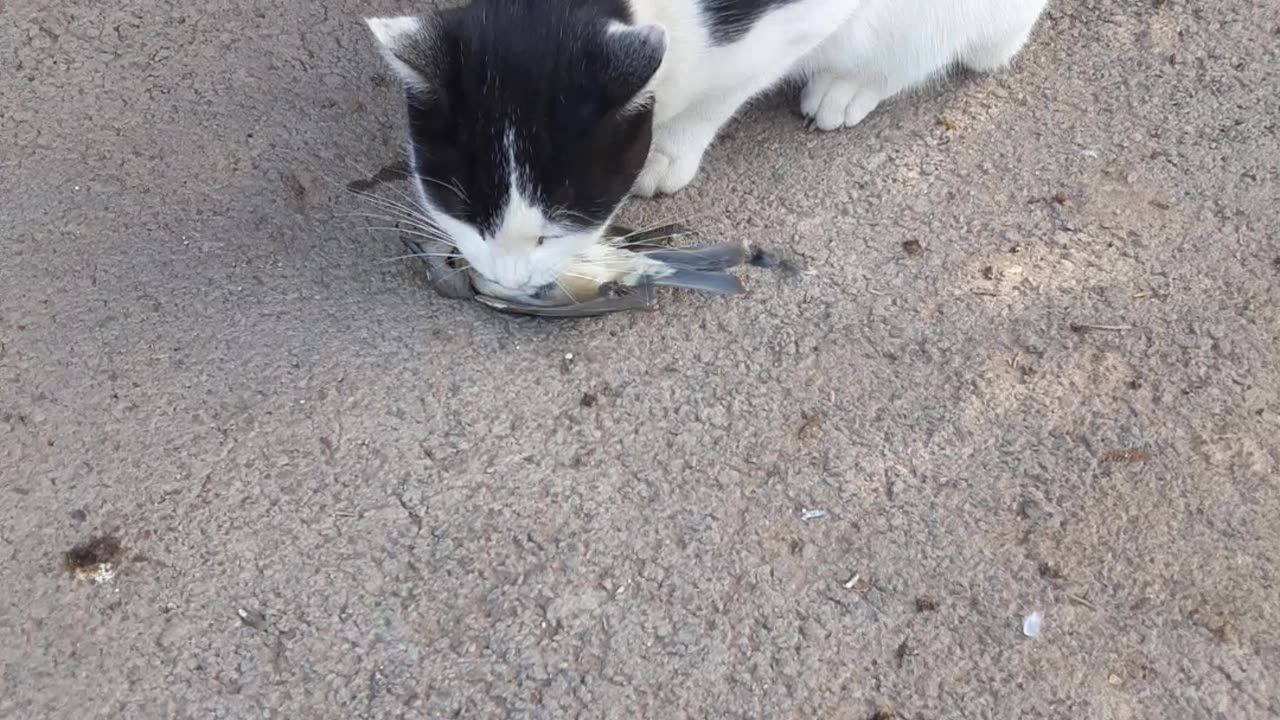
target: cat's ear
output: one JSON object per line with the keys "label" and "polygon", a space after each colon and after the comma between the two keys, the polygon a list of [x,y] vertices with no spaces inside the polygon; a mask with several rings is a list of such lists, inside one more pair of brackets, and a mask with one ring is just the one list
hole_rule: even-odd
{"label": "cat's ear", "polygon": [[667,31],[659,24],[632,26],[614,23],[608,29],[605,40],[607,63],[606,71],[611,100],[619,104],[630,104],[643,101],[643,93],[663,63],[667,49]]}
{"label": "cat's ear", "polygon": [[379,44],[383,56],[390,68],[409,89],[428,92],[439,86],[445,71],[442,30],[440,23],[421,17],[402,16],[366,18],[365,21]]}

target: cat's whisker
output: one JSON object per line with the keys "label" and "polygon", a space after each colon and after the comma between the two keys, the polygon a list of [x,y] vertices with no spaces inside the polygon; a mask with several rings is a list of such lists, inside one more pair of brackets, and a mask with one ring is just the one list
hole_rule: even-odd
{"label": "cat's whisker", "polygon": [[613,270],[622,267],[635,267],[640,256],[634,257],[600,258],[581,258],[573,263],[573,267],[590,268],[600,268],[609,270]]}
{"label": "cat's whisker", "polygon": [[391,222],[405,223],[425,231],[443,231],[437,224],[425,221],[418,217],[409,216],[402,211],[395,209],[377,207],[376,209],[384,210],[384,214],[368,212],[357,212],[341,213],[341,217],[364,217],[383,220]]}
{"label": "cat's whisker", "polygon": [[596,225],[598,221],[589,217],[584,214],[575,211],[563,206],[557,206],[548,213],[550,217],[555,218],[561,216],[565,216],[574,217],[590,226]]}
{"label": "cat's whisker", "polygon": [[416,237],[421,237],[426,239],[435,241],[450,247],[456,247],[453,242],[448,241],[447,237],[442,235],[397,227],[381,227],[375,226],[365,228],[366,230],[375,231],[387,231],[398,232]]}
{"label": "cat's whisker", "polygon": [[347,187],[348,192],[385,208],[393,208],[415,216],[424,216],[417,206],[417,201],[401,191],[399,191],[404,201],[402,202],[368,191]]}
{"label": "cat's whisker", "polygon": [[[623,236],[605,238],[603,244],[621,248],[630,247],[639,244],[650,244],[680,237],[680,232],[653,238],[647,237],[640,240],[627,242],[632,238],[649,233],[657,229],[672,225],[685,226],[689,219],[660,222],[635,230]],[[705,215],[708,213],[701,213],[698,215]]]}
{"label": "cat's whisker", "polygon": [[417,175],[421,180],[435,184],[451,191],[460,199],[465,202],[470,202],[465,192],[457,182],[456,179],[450,182],[446,182],[438,179],[422,175]]}
{"label": "cat's whisker", "polygon": [[656,237],[647,237],[642,240],[617,244],[609,243],[609,246],[620,249],[625,249],[638,246],[645,246],[663,242],[664,241],[677,239],[683,236],[680,234],[673,234]]}
{"label": "cat's whisker", "polygon": [[448,281],[461,272],[472,270],[472,266],[464,263],[462,267],[455,268],[452,272],[437,280],[434,282],[441,283]]}
{"label": "cat's whisker", "polygon": [[[409,205],[404,205],[400,203],[368,191],[352,187],[352,182],[343,182],[332,177],[321,171],[316,172],[327,182],[343,191],[365,199],[388,210],[396,209],[417,218],[421,221],[428,221],[425,217],[418,215],[415,211],[416,201],[402,190],[396,188],[392,185],[388,185],[400,195]],[[375,178],[383,172],[386,168],[374,173],[369,172],[352,161],[348,160],[347,164],[354,172],[367,178]]]}
{"label": "cat's whisker", "polygon": [[410,218],[412,218],[419,222],[430,224],[432,220],[421,212],[410,205],[406,205],[378,195],[361,191],[354,191],[353,189],[352,193],[364,198],[376,206],[384,210],[401,213]]}
{"label": "cat's whisker", "polygon": [[379,260],[377,264],[388,264],[410,259],[423,258],[432,258],[461,259],[459,255],[447,253],[413,253]]}
{"label": "cat's whisker", "polygon": [[433,226],[425,225],[411,219],[400,216],[371,213],[343,213],[340,217],[357,217],[366,218],[396,223],[404,223],[414,228],[427,232],[440,232],[439,228]]}
{"label": "cat's whisker", "polygon": [[598,282],[599,278],[566,271],[560,273],[558,277],[567,277],[584,280],[592,282]]}
{"label": "cat's whisker", "polygon": [[568,289],[558,277],[554,281],[561,291],[570,299],[573,304],[580,304],[581,301],[570,291]]}

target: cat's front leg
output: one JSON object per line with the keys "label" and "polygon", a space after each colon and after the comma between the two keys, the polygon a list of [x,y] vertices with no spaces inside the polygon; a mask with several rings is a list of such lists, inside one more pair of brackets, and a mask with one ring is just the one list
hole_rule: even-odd
{"label": "cat's front leg", "polygon": [[651,197],[661,194],[674,194],[689,184],[696,175],[706,150],[714,139],[724,118],[719,122],[687,111],[654,128],[653,140],[647,161],[632,190],[632,194],[641,197]]}
{"label": "cat's front leg", "polygon": [[650,153],[645,166],[633,187],[632,195],[650,198],[659,194],[673,194],[688,185],[695,178],[705,153],[719,131],[754,93],[755,87],[743,86],[732,91],[703,99],[669,119],[655,126]]}

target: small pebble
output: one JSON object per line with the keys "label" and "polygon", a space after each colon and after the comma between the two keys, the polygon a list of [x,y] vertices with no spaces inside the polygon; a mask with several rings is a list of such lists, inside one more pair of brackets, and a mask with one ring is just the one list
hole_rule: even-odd
{"label": "small pebble", "polygon": [[1043,619],[1043,615],[1041,611],[1035,611],[1024,617],[1022,625],[1022,630],[1025,636],[1030,637],[1036,637],[1039,633],[1042,627]]}
{"label": "small pebble", "polygon": [[242,623],[246,626],[259,631],[264,631],[269,628],[269,624],[264,614],[257,610],[252,609],[238,608],[237,614]]}

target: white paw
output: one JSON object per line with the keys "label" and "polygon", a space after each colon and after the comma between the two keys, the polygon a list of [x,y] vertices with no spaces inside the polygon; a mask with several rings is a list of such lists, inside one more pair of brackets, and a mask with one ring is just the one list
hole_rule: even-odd
{"label": "white paw", "polygon": [[848,79],[826,74],[819,74],[810,78],[801,95],[801,112],[809,121],[810,125],[826,132],[844,127],[853,127],[863,120],[882,100],[881,94],[875,90]]}
{"label": "white paw", "polygon": [[650,152],[644,168],[633,186],[632,194],[641,197],[652,197],[659,194],[672,194],[682,189],[692,181],[697,172],[701,157],[699,153],[675,153],[655,146]]}

